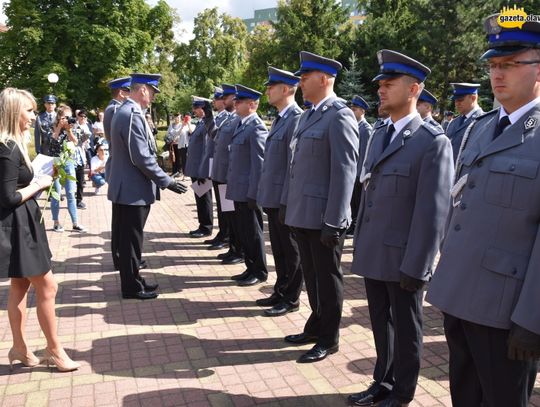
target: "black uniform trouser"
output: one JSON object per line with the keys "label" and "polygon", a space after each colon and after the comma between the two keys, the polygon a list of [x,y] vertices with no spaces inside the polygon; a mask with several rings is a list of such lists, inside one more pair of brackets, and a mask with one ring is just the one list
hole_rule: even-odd
{"label": "black uniform trouser", "polygon": [[343,274],[340,266],[345,234],[343,233],[337,246],[331,249],[322,244],[320,240],[322,230],[317,230],[298,228],[293,228],[298,245],[302,270],[306,286],[309,301],[312,312],[305,325],[304,330],[305,334],[318,336],[318,344],[327,347],[337,345],[339,341],[339,327],[342,315],[343,301]]}
{"label": "black uniform trouser", "polygon": [[403,403],[407,403],[413,400],[419,374],[423,335],[422,331],[423,319],[422,301],[423,295],[423,290],[419,290],[413,293],[401,288],[399,282],[388,282],[364,278],[370,318],[374,337],[377,356],[373,378],[378,384],[387,383],[392,390],[393,395]]}
{"label": "black uniform trouser", "polygon": [[75,166],[76,188],[76,200],[77,204],[81,202],[82,202],[83,198],[84,180],[84,166],[82,165],[78,165],[76,166]]}
{"label": "black uniform trouser", "polygon": [[236,230],[239,234],[240,241],[244,252],[244,260],[250,275],[265,281],[268,275],[267,269],[264,240],[262,212],[259,208],[253,209],[249,208],[247,202],[241,202],[235,201],[235,214]]}
{"label": "black uniform trouser", "polygon": [[213,187],[216,199],[216,204],[218,219],[218,225],[219,229],[218,233],[216,237],[217,239],[222,240],[229,237],[229,225],[221,208],[221,199],[219,189],[219,183],[213,181]]}
{"label": "black uniform trouser", "polygon": [[243,256],[243,247],[241,241],[241,226],[237,220],[236,207],[234,211],[223,212],[223,215],[228,226],[229,236],[229,252],[235,254],[239,256]]}
{"label": "black uniform trouser", "polygon": [[350,205],[351,207],[351,211],[352,221],[350,226],[348,230],[353,231],[355,230],[357,219],[361,198],[362,187],[358,177],[356,177],[353,192]]}
{"label": "black uniform trouser", "polygon": [[453,405],[459,407],[526,407],[535,385],[535,380],[538,368],[538,361],[514,361],[507,358],[509,330],[499,329],[477,324],[444,314],[444,323],[445,333],[450,352],[449,366],[450,390]]}
{"label": "black uniform trouser", "polygon": [[118,240],[119,260],[119,266],[121,281],[122,294],[132,294],[140,291],[144,289],[139,272],[139,266],[143,242],[143,230],[150,211],[150,205],[141,206],[113,204],[116,208],[116,218],[118,225],[118,232],[121,236]]}
{"label": "black uniform trouser", "polygon": [[270,240],[274,259],[277,278],[274,287],[274,293],[280,297],[286,302],[296,306],[301,292],[303,281],[302,271],[300,263],[300,256],[297,242],[290,227],[279,222],[279,209],[275,208],[264,208],[268,218],[268,224]]}
{"label": "black uniform trouser", "polygon": [[178,156],[180,161],[179,168],[183,174],[185,173],[185,169],[187,157],[187,147],[183,147],[178,149]]}
{"label": "black uniform trouser", "polygon": [[[197,214],[199,223],[199,230],[206,232],[211,233],[213,228],[213,212],[212,191],[210,190],[200,197],[195,194],[195,198],[197,210]],[[195,182],[196,178],[192,178],[192,181]]]}
{"label": "black uniform trouser", "polygon": [[120,209],[119,205],[112,203],[111,230],[111,253],[113,261],[113,265],[115,270],[120,270],[119,251],[119,245],[120,231],[118,219],[118,213]]}

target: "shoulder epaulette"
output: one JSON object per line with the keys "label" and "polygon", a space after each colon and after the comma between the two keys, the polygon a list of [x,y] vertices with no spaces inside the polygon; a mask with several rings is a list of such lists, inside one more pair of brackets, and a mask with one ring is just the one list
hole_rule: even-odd
{"label": "shoulder epaulette", "polygon": [[378,124],[376,122],[374,125],[374,129],[379,129],[379,128],[387,126],[387,123],[383,121]]}
{"label": "shoulder epaulette", "polygon": [[499,109],[497,108],[488,112],[484,112],[484,113],[479,115],[474,118],[474,120],[478,120],[492,115],[499,112]]}
{"label": "shoulder epaulette", "polygon": [[342,109],[346,107],[347,107],[346,104],[339,100],[335,100],[332,105],[338,110]]}
{"label": "shoulder epaulette", "polygon": [[430,134],[435,137],[436,136],[442,135],[445,134],[443,130],[427,122],[423,122],[421,125],[426,129],[427,129]]}

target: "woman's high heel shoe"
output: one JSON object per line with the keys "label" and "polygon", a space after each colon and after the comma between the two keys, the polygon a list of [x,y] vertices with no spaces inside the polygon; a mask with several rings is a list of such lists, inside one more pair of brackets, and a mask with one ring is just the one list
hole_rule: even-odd
{"label": "woman's high heel shoe", "polygon": [[80,364],[70,359],[66,360],[61,359],[55,355],[47,349],[45,349],[41,363],[46,362],[48,368],[52,364],[54,364],[58,370],[58,371],[63,372],[68,372],[76,370],[80,367]]}
{"label": "woman's high heel shoe", "polygon": [[41,361],[31,352],[27,352],[27,354],[24,354],[17,350],[13,348],[11,348],[8,353],[8,358],[11,370],[13,370],[13,361],[18,360],[24,365],[28,367],[33,367],[38,365]]}

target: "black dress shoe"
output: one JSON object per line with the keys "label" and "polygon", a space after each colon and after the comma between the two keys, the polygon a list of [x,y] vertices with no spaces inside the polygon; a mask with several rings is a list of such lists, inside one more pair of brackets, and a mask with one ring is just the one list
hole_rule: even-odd
{"label": "black dress shoe", "polygon": [[289,303],[285,302],[281,302],[273,307],[264,311],[265,315],[271,317],[281,316],[286,314],[290,312],[294,312],[299,310],[299,305],[293,305]]}
{"label": "black dress shoe", "polygon": [[311,335],[304,333],[300,333],[302,334],[297,334],[289,335],[285,336],[284,340],[287,342],[295,344],[299,344],[316,343],[318,339],[318,337],[313,335]]}
{"label": "black dress shoe", "polygon": [[367,390],[357,393],[351,395],[347,398],[351,405],[358,406],[373,406],[389,397],[391,393],[389,389],[383,386],[376,382],[373,382]]}
{"label": "black dress shoe", "polygon": [[239,274],[231,276],[231,280],[236,281],[244,280],[250,276],[250,274],[249,270],[246,269],[245,271]]}
{"label": "black dress shoe", "polygon": [[215,241],[219,241],[218,236],[215,237],[211,239],[205,239],[203,243],[212,245],[213,244],[217,242]]}
{"label": "black dress shoe", "polygon": [[378,404],[378,407],[406,407],[410,404],[408,403],[403,403],[393,397],[390,397]]}
{"label": "black dress shoe", "polygon": [[225,259],[229,257],[234,257],[235,255],[235,253],[230,250],[224,253],[221,253],[218,255],[216,257],[221,260]]}
{"label": "black dress shoe", "polygon": [[248,286],[252,286],[257,284],[262,283],[266,281],[266,279],[264,279],[264,280],[254,276],[248,276],[247,278],[240,280],[238,280],[238,286],[244,287]]}
{"label": "black dress shoe", "polygon": [[262,306],[268,307],[269,306],[273,306],[278,304],[282,302],[282,297],[274,292],[271,296],[266,298],[258,299],[255,301],[257,305]]}
{"label": "black dress shoe", "polygon": [[157,284],[151,284],[146,282],[144,278],[141,278],[140,282],[141,282],[144,288],[144,291],[148,292],[150,291],[154,291],[160,286]]}
{"label": "black dress shoe", "polygon": [[229,265],[241,263],[245,260],[244,259],[242,256],[235,255],[226,258],[222,260],[222,264],[227,265]]}
{"label": "black dress shoe", "polygon": [[302,355],[297,361],[297,363],[311,363],[319,361],[325,359],[329,355],[336,353],[339,349],[339,345],[335,345],[331,347],[326,347],[322,345],[317,344],[311,349]]}
{"label": "black dress shoe", "polygon": [[146,260],[140,260],[139,266],[139,270],[145,269],[149,267],[148,266]]}
{"label": "black dress shoe", "polygon": [[141,299],[139,300],[153,299],[158,297],[158,293],[151,291],[147,291],[143,290],[136,293],[124,293],[122,294],[122,298],[127,299]]}
{"label": "black dress shoe", "polygon": [[205,237],[211,235],[211,232],[200,230],[196,231],[190,232],[190,237],[195,238],[200,238]]}
{"label": "black dress shoe", "polygon": [[212,244],[206,249],[211,250],[220,250],[228,246],[227,245],[225,242],[219,241],[217,242],[215,242]]}

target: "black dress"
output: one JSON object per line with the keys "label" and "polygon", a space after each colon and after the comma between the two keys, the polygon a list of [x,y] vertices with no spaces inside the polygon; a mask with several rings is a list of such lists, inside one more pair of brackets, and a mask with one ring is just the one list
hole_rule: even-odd
{"label": "black dress", "polygon": [[36,276],[48,272],[51,268],[51,253],[43,223],[40,223],[41,211],[35,199],[31,198],[25,202],[21,203],[22,195],[16,190],[29,185],[33,177],[33,172],[28,167],[20,150],[13,141],[6,144],[0,143],[0,277],[22,278]]}

